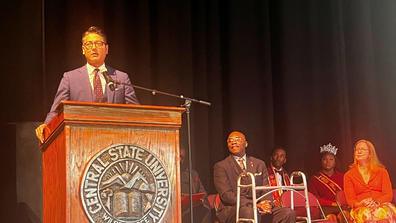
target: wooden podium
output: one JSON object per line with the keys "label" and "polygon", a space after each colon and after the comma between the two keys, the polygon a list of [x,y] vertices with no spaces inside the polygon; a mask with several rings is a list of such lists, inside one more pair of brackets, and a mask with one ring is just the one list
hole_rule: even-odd
{"label": "wooden podium", "polygon": [[43,223],[49,223],[118,222],[181,222],[181,212],[179,154],[179,132],[184,108],[172,107],[114,104],[62,101],[58,108],[59,112],[48,125],[51,130],[41,147],[43,154]]}

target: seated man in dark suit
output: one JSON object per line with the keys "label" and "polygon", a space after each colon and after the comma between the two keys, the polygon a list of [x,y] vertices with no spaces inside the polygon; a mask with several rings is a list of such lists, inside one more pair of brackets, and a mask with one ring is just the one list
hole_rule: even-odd
{"label": "seated man in dark suit", "polygon": [[[228,147],[230,154],[227,158],[215,164],[214,169],[214,182],[216,189],[220,196],[221,203],[216,214],[221,223],[232,223],[236,222],[237,181],[239,175],[244,171],[262,174],[255,177],[256,185],[259,186],[269,185],[266,165],[262,160],[246,155],[246,148],[248,144],[243,133],[234,131],[230,134],[227,141]],[[272,194],[268,195],[268,200],[263,200],[258,203],[259,211],[262,222],[269,222],[268,218],[272,218],[271,222],[280,222],[284,223],[289,222],[295,222],[295,212],[288,208],[276,207],[273,203]],[[253,206],[251,192],[250,188],[241,189],[240,204],[240,208],[239,212],[241,218],[248,218],[253,219]],[[249,178],[245,177],[241,179],[242,184],[250,183]],[[258,197],[265,192],[261,190],[256,192]]]}

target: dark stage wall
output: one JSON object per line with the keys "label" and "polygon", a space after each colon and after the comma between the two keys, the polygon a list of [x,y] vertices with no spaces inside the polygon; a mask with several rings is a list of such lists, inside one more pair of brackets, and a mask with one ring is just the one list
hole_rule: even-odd
{"label": "dark stage wall", "polygon": [[[3,96],[1,117],[4,152],[3,170],[8,169],[6,183],[2,184],[3,200],[16,207],[16,187],[15,122],[43,121],[51,104],[63,72],[84,65],[84,58],[81,52],[81,33],[92,25],[98,25],[107,32],[109,43],[109,54],[106,63],[128,73],[134,84],[213,102],[211,107],[194,104],[192,108],[193,165],[201,176],[204,185],[211,194],[215,192],[212,178],[213,164],[227,156],[226,139],[231,130],[239,130],[245,133],[249,142],[248,153],[267,161],[270,154],[275,145],[283,145],[288,151],[287,170],[301,170],[310,176],[319,169],[319,147],[330,142],[339,148],[337,166],[342,171],[347,170],[353,156],[353,143],[362,138],[370,140],[375,144],[380,159],[389,171],[393,184],[396,185],[395,155],[396,109],[396,28],[396,1],[343,1],[339,0],[309,1],[266,1],[262,0],[240,1],[213,0],[199,1],[186,0],[174,1],[81,1],[74,0],[54,1],[20,1],[5,2],[1,8],[2,20],[1,44],[3,49],[1,58],[2,78],[0,91]],[[161,96],[155,96],[137,89],[137,95],[142,104],[180,106],[183,101]],[[184,124],[181,138],[183,147],[188,143]],[[15,209],[10,208],[6,216],[14,216]]]}

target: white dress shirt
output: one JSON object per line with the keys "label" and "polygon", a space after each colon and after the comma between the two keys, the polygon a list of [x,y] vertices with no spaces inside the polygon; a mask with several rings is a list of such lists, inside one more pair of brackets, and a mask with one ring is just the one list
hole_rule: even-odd
{"label": "white dress shirt", "polygon": [[[279,172],[275,171],[275,175],[277,180],[278,185],[280,186],[284,186],[283,179],[283,177]],[[283,168],[281,168],[277,171],[282,171]],[[276,170],[275,167],[274,170]]]}
{"label": "white dress shirt", "polygon": [[[87,63],[87,69],[89,77],[89,80],[92,88],[94,91],[94,79],[95,75],[94,74],[94,70],[97,68]],[[99,71],[98,74],[100,78],[102,87],[103,95],[105,92],[106,82],[104,77],[103,76],[102,72],[107,70],[104,63],[100,67],[98,67]]]}

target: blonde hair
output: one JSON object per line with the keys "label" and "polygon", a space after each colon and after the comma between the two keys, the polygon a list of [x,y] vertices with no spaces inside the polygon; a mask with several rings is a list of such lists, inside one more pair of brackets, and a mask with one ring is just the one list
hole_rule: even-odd
{"label": "blonde hair", "polygon": [[[379,167],[384,167],[384,166],[379,160],[377,156],[376,151],[374,146],[370,141],[363,139],[359,140],[354,144],[354,153],[358,144],[363,143],[365,143],[367,146],[369,150],[369,165],[368,167],[370,171],[375,169]],[[352,168],[358,165],[357,161],[354,154],[354,162],[350,165],[350,168]]]}

